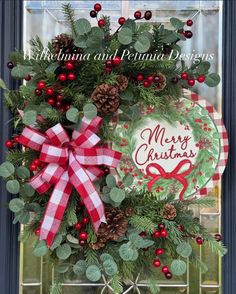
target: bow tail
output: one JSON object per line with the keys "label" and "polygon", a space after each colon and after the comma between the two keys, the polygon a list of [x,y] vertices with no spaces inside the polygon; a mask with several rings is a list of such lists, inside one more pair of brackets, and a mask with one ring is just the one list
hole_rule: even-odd
{"label": "bow tail", "polygon": [[174,178],[178,180],[183,186],[183,187],[179,195],[179,200],[182,201],[183,199],[184,194],[188,187],[188,181],[184,178],[180,176],[175,176]]}
{"label": "bow tail", "polygon": [[69,180],[68,172],[66,170],[62,175],[60,179],[55,186],[48,203],[40,229],[40,233],[39,240],[45,240],[49,248],[52,244],[61,224],[65,210],[67,206],[70,195],[72,191],[72,186]]}
{"label": "bow tail", "polygon": [[162,177],[160,176],[156,175],[158,176],[153,177],[153,179],[149,181],[147,185],[148,187],[148,191],[151,192],[153,187],[154,183],[160,179]]}
{"label": "bow tail", "polygon": [[106,222],[105,216],[105,212],[103,203],[99,195],[94,186],[94,185],[84,167],[79,163],[71,152],[69,156],[69,165],[68,172],[70,179],[70,181],[82,198],[86,208],[91,218],[94,228],[96,232],[102,222]]}

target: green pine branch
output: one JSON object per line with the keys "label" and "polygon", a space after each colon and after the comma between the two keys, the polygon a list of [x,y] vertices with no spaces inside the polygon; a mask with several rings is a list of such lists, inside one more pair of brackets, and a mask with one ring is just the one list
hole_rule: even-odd
{"label": "green pine branch", "polygon": [[155,229],[155,223],[153,223],[151,219],[150,219],[145,216],[143,216],[133,215],[129,220],[131,225],[135,227],[138,231],[144,231],[151,234]]}
{"label": "green pine branch", "polygon": [[76,36],[77,38],[77,34],[75,22],[75,18],[74,11],[70,3],[66,3],[68,4],[63,4],[62,7],[63,12],[67,21],[69,22],[72,32],[75,38]]}

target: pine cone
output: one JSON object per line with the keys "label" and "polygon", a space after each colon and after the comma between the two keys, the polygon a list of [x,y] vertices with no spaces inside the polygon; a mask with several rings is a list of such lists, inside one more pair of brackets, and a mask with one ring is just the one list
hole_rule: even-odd
{"label": "pine cone", "polygon": [[119,92],[123,92],[128,86],[128,81],[127,77],[123,75],[119,75],[117,78],[117,82],[119,83],[116,84]]}
{"label": "pine cone", "polygon": [[155,76],[156,79],[159,78],[159,81],[157,83],[157,88],[158,92],[163,90],[166,86],[166,79],[165,75],[164,75],[161,73],[157,73]]}
{"label": "pine cone", "polygon": [[91,243],[90,242],[89,247],[95,250],[98,250],[105,247],[106,243],[107,240],[105,238],[99,237],[98,236],[97,241],[96,243]]}
{"label": "pine cone", "polygon": [[134,211],[133,208],[127,208],[126,207],[125,212],[126,217],[128,217],[132,216]]}
{"label": "pine cone", "polygon": [[164,207],[163,211],[162,212],[163,219],[164,218],[168,220],[173,220],[177,215],[176,209],[172,204],[168,204],[168,202]]}
{"label": "pine cone", "polygon": [[72,53],[75,49],[74,41],[71,37],[66,34],[61,34],[57,36],[52,40],[52,45],[56,54],[58,54],[60,51],[60,49],[62,53],[68,53],[66,54]]}
{"label": "pine cone", "polygon": [[91,97],[95,104],[99,112],[103,114],[108,114],[116,112],[118,108],[120,103],[120,99],[117,87],[107,84],[103,83],[105,84],[98,85],[91,95]]}

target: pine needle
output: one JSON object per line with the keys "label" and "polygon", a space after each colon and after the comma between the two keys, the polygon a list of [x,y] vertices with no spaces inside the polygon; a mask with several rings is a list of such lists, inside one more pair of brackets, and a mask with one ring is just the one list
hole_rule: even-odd
{"label": "pine needle", "polygon": [[75,37],[77,37],[77,33],[76,29],[75,20],[74,10],[72,8],[71,4],[69,3],[65,4],[63,4],[62,7],[63,12],[67,21],[69,22],[72,32]]}

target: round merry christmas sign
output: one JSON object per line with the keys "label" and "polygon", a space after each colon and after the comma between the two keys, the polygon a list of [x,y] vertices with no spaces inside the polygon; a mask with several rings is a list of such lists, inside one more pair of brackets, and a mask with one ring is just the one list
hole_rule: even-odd
{"label": "round merry christmas sign", "polygon": [[165,116],[151,107],[139,107],[143,117],[129,123],[118,122],[115,131],[116,135],[120,137],[120,144],[116,144],[114,148],[124,153],[118,168],[118,174],[121,176],[131,173],[135,180],[135,186],[157,192],[160,196],[168,194],[173,194],[180,199],[187,198],[196,193],[207,194],[210,188],[214,188],[214,181],[219,179],[226,163],[228,143],[225,129],[222,122],[219,118],[213,107],[204,100],[200,100],[197,95],[193,94],[190,100],[187,96],[182,98],[173,105],[174,113],[174,118],[170,116]]}

